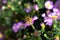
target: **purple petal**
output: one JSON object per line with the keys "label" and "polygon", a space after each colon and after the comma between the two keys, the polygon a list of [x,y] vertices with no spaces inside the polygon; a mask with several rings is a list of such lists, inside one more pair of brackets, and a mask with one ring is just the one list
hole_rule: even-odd
{"label": "purple petal", "polygon": [[47,23],[45,24],[51,26],[53,24],[51,23]]}
{"label": "purple petal", "polygon": [[54,8],[58,8],[59,4],[60,4],[60,0],[59,0],[57,1],[56,2]]}
{"label": "purple petal", "polygon": [[54,13],[55,12],[56,12],[60,11],[56,8],[53,8]]}
{"label": "purple petal", "polygon": [[39,9],[37,4],[36,4],[33,6],[36,11]]}
{"label": "purple petal", "polygon": [[25,28],[30,26],[32,24],[28,23],[30,24],[25,23],[24,26]]}
{"label": "purple petal", "polygon": [[38,19],[37,15],[36,17],[35,15],[32,19],[33,21],[34,19],[34,21]]}
{"label": "purple petal", "polygon": [[27,13],[31,12],[31,8],[26,8],[24,9]]}
{"label": "purple petal", "polygon": [[14,26],[12,28],[14,32],[17,32],[19,30],[17,29],[18,27],[16,23],[12,25]]}
{"label": "purple petal", "polygon": [[50,17],[49,19],[45,19],[44,22],[46,22],[46,25],[52,25],[53,21]]}
{"label": "purple petal", "polygon": [[42,15],[42,17],[45,17],[46,16],[44,12]]}

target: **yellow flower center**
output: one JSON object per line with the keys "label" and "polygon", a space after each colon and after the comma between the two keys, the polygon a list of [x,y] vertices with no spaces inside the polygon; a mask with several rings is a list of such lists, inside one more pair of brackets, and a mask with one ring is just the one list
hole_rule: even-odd
{"label": "yellow flower center", "polygon": [[50,4],[47,4],[47,7],[50,7]]}
{"label": "yellow flower center", "polygon": [[59,16],[53,16],[51,18],[55,19]]}
{"label": "yellow flower center", "polygon": [[32,18],[28,17],[24,18],[26,19],[26,23],[28,24],[32,23]]}

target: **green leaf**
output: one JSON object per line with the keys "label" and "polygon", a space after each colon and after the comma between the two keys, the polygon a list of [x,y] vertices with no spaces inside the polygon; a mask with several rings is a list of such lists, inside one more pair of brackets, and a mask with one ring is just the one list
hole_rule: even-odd
{"label": "green leaf", "polygon": [[44,8],[44,3],[45,1],[38,0],[38,2],[37,2],[40,9]]}

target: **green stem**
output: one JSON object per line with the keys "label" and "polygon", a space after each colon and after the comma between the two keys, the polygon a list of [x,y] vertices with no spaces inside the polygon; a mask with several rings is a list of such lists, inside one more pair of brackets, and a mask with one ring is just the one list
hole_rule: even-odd
{"label": "green stem", "polygon": [[35,28],[33,24],[31,25],[34,30],[35,30]]}

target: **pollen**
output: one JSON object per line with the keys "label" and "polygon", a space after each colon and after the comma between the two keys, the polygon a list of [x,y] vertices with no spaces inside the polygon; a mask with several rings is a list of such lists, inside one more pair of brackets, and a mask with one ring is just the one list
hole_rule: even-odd
{"label": "pollen", "polygon": [[50,4],[48,4],[47,7],[50,7]]}
{"label": "pollen", "polygon": [[26,19],[26,23],[32,23],[32,18],[28,17],[24,18]]}

